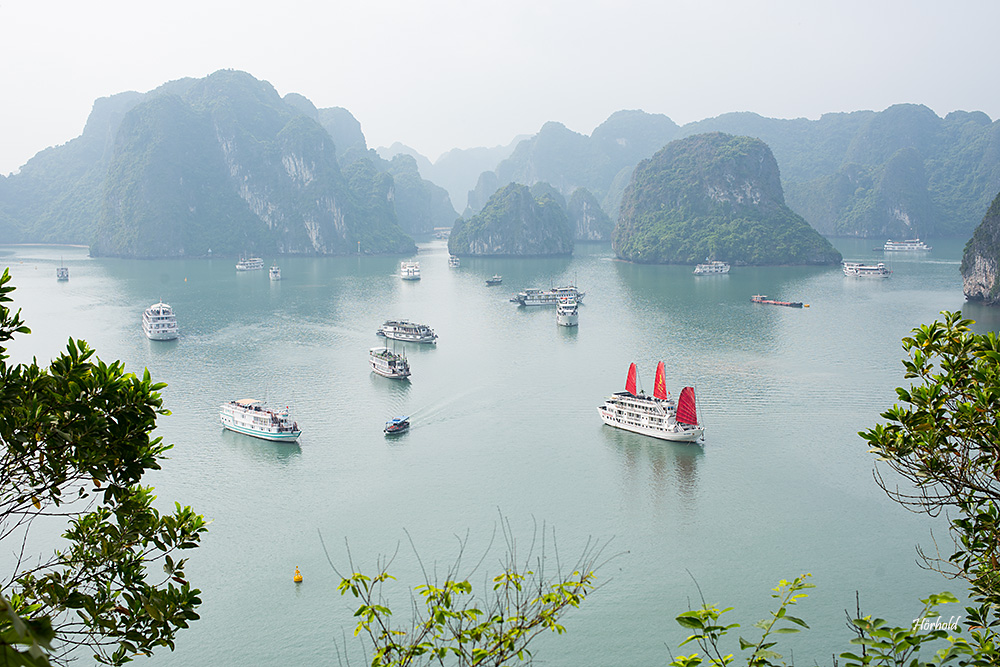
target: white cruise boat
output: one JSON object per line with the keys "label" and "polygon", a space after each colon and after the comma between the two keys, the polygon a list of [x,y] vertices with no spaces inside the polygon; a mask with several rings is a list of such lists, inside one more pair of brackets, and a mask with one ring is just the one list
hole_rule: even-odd
{"label": "white cruise boat", "polygon": [[370,364],[374,372],[385,377],[391,378],[402,379],[409,377],[411,373],[408,363],[405,357],[385,347],[370,348]]}
{"label": "white cruise boat", "polygon": [[883,248],[884,251],[928,251],[932,248],[918,239],[912,239],[900,241],[895,241],[888,239]]}
{"label": "white cruise boat", "polygon": [[400,276],[402,280],[415,281],[421,279],[419,262],[407,262],[403,261],[400,266]]}
{"label": "white cruise boat", "polygon": [[843,262],[843,271],[845,276],[854,277],[863,277],[886,278],[890,277],[892,271],[886,267],[884,263],[879,263],[875,265],[868,265],[857,262]]}
{"label": "white cruise boat", "polygon": [[56,268],[56,273],[57,281],[69,281],[69,268],[61,265]]}
{"label": "white cruise boat", "polygon": [[730,266],[728,263],[720,261],[711,261],[707,263],[697,264],[693,272],[696,275],[709,275],[728,274],[730,270]]}
{"label": "white cruise boat", "polygon": [[666,392],[664,367],[661,361],[657,367],[653,396],[648,396],[641,392],[636,393],[636,372],[634,363],[630,365],[625,391],[616,393],[607,398],[604,404],[597,408],[604,423],[613,427],[664,440],[684,442],[693,442],[703,437],[705,428],[698,423],[695,407],[693,387],[684,387],[676,404]]}
{"label": "white cruise boat", "polygon": [[159,302],[148,307],[144,312],[142,318],[142,329],[147,338],[159,341],[176,339],[180,337],[175,314],[169,304]]}
{"label": "white cruise boat", "polygon": [[290,419],[287,407],[282,410],[269,409],[261,401],[247,398],[222,404],[220,408],[220,418],[223,427],[235,432],[271,441],[295,441],[301,433],[297,423]]}
{"label": "white cruise boat", "polygon": [[258,257],[241,257],[236,266],[236,271],[243,271],[262,270],[264,266],[263,259]]}
{"label": "white cruise boat", "polygon": [[280,268],[275,263],[270,267],[269,272],[269,276],[271,281],[277,281],[281,280],[281,272]]}
{"label": "white cruise boat", "polygon": [[460,257],[453,255],[449,255],[448,264],[449,267],[454,268],[460,267]]}
{"label": "white cruise boat", "polygon": [[568,327],[574,327],[578,326],[578,305],[576,301],[572,299],[566,298],[560,300],[557,305],[556,316],[556,321],[558,325]]}
{"label": "white cruise boat", "polygon": [[553,288],[546,290],[538,288],[529,288],[515,295],[511,298],[511,302],[517,303],[524,306],[532,306],[557,305],[562,298],[569,298],[579,303],[583,300],[585,293],[579,290],[574,286],[566,286]]}
{"label": "white cruise boat", "polygon": [[394,340],[419,343],[436,343],[438,336],[431,328],[426,325],[404,321],[388,320],[376,332],[376,334]]}

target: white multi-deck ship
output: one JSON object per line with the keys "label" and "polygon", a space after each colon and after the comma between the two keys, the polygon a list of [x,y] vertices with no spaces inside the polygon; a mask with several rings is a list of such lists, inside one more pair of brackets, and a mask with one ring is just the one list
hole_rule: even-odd
{"label": "white multi-deck ship", "polygon": [[557,304],[556,317],[556,321],[559,326],[572,327],[578,326],[578,303],[572,299],[567,298],[562,300]]}
{"label": "white multi-deck ship", "polygon": [[553,288],[547,290],[538,288],[529,288],[513,296],[509,301],[525,306],[557,305],[561,299],[569,298],[577,302],[582,302],[585,293],[579,290],[574,286],[566,286]]}
{"label": "white multi-deck ship", "polygon": [[932,248],[918,239],[911,239],[900,241],[895,241],[888,239],[883,248],[884,251],[928,251]]}
{"label": "white multi-deck ship", "polygon": [[421,279],[419,262],[409,262],[403,261],[400,266],[400,276],[402,280],[415,281]]}
{"label": "white multi-deck ship", "polygon": [[281,280],[281,271],[279,266],[275,262],[269,269],[269,274],[270,280],[275,281]]}
{"label": "white multi-deck ship", "polygon": [[297,423],[290,419],[287,406],[282,410],[269,409],[261,401],[247,398],[222,404],[220,411],[220,419],[223,427],[238,433],[273,441],[295,441],[301,433]]}
{"label": "white multi-deck ship", "polygon": [[57,281],[69,281],[69,268],[61,264],[56,269],[56,273]]}
{"label": "white multi-deck ship", "polygon": [[376,335],[383,336],[389,339],[408,342],[423,343],[436,343],[438,336],[431,328],[426,325],[404,321],[388,320],[376,331]]}
{"label": "white multi-deck ship", "polygon": [[236,263],[236,271],[244,271],[261,270],[264,266],[263,259],[258,257],[243,257]]}
{"label": "white multi-deck ship", "polygon": [[676,404],[667,393],[663,361],[657,367],[653,396],[648,396],[641,392],[636,393],[636,371],[634,363],[630,365],[625,391],[616,393],[606,399],[604,404],[598,407],[603,422],[610,426],[664,440],[687,442],[693,442],[703,437],[705,428],[698,424],[695,407],[693,387],[684,387]]}
{"label": "white multi-deck ship", "polygon": [[385,347],[379,348],[370,348],[370,364],[373,371],[378,374],[388,378],[403,379],[410,376],[410,369],[407,361],[405,357]]}
{"label": "white multi-deck ship", "polygon": [[893,272],[881,262],[874,265],[868,265],[857,262],[843,262],[843,271],[845,276],[856,277],[865,277],[888,278]]}
{"label": "white multi-deck ship", "polygon": [[454,268],[460,267],[460,257],[453,255],[449,255],[448,264],[449,267]]}
{"label": "white multi-deck ship", "polygon": [[147,338],[159,341],[176,339],[179,335],[176,316],[169,304],[161,302],[152,305],[143,312],[142,321],[142,329]]}
{"label": "white multi-deck ship", "polygon": [[696,275],[726,274],[730,271],[730,266],[728,263],[720,261],[712,261],[707,263],[697,264],[693,272]]}

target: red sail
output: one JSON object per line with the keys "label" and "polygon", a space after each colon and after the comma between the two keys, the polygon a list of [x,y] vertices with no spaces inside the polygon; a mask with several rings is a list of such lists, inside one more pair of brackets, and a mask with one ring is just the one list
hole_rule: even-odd
{"label": "red sail", "polygon": [[676,418],[678,422],[698,426],[695,405],[694,391],[692,387],[684,387],[680,395],[676,412]]}
{"label": "red sail", "polygon": [[665,377],[665,371],[664,362],[660,361],[657,366],[654,382],[653,393],[653,397],[660,399],[667,399],[667,395]]}
{"label": "red sail", "polygon": [[625,388],[626,391],[633,395],[636,395],[636,383],[637,373],[635,364],[631,363],[629,368]]}

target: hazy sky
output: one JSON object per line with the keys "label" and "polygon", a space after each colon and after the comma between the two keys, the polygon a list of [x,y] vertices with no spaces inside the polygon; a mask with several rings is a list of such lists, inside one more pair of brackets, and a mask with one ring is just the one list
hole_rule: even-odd
{"label": "hazy sky", "polygon": [[862,109],[881,110],[894,103],[923,103],[942,116],[953,110],[982,110],[996,120],[1000,115],[997,44],[1000,4],[997,0],[756,0],[513,0],[486,2],[475,0],[270,1],[0,0],[0,174],[15,171],[36,152],[80,135],[94,99],[129,90],[146,92],[171,79],[203,76],[222,68],[240,69],[269,82],[282,94],[300,92],[318,107],[344,106],[360,121],[370,148],[401,141],[434,160],[447,149],[506,144],[517,134],[532,134],[551,119],[587,135],[617,109],[636,109],[665,114],[680,124],[733,111],[753,111],[766,116],[818,118],[821,113]]}

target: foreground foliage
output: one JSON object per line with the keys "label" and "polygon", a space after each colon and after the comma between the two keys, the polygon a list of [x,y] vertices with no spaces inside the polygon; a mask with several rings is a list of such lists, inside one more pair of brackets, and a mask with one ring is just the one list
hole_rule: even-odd
{"label": "foreground foliage", "polygon": [[[1000,597],[1000,425],[1000,340],[995,333],[976,334],[960,313],[943,312],[943,320],[916,328],[902,342],[908,358],[904,360],[905,378],[914,381],[913,386],[896,388],[899,402],[881,415],[886,422],[860,433],[878,459],[912,486],[900,488],[876,468],[876,480],[891,498],[910,509],[935,516],[949,509],[949,523],[956,550],[947,558],[922,554],[927,565],[966,581],[974,604],[966,608],[965,626],[937,622],[939,605],[959,601],[948,592],[924,598],[924,608],[912,626],[890,626],[886,620],[857,612],[848,622],[856,648],[839,654],[847,666],[1000,665],[1000,619],[997,614]],[[735,656],[720,649],[721,639],[739,624],[722,625],[720,618],[727,610],[704,604],[700,609],[677,616],[677,622],[695,632],[683,643],[696,642],[704,654],[676,657],[671,664],[677,667],[734,664]],[[771,634],[797,632],[799,628],[774,627],[780,619],[807,628],[804,622],[787,614],[787,609],[804,596],[800,591],[811,586],[804,575],[773,590],[780,604],[771,617],[756,624],[764,633],[757,643],[739,638],[740,651],[750,650],[745,664],[755,667],[780,664]],[[969,637],[958,636],[967,629]]]}
{"label": "foreground foliage", "polygon": [[359,619],[353,635],[366,637],[373,667],[402,667],[410,665],[443,664],[466,666],[498,666],[531,659],[529,643],[543,632],[562,634],[566,631],[560,620],[567,611],[580,606],[595,586],[595,569],[602,550],[598,545],[589,545],[567,575],[557,567],[553,574],[546,573],[547,560],[543,543],[540,557],[530,554],[520,562],[509,528],[505,527],[508,548],[499,573],[488,577],[484,592],[476,593],[468,578],[459,575],[460,557],[438,584],[427,581],[415,588],[416,598],[412,603],[412,618],[402,624],[397,624],[385,595],[385,586],[395,578],[388,573],[388,562],[380,562],[375,575],[369,576],[356,571],[340,576],[339,593],[353,596],[360,603],[354,615]]}
{"label": "foreground foliage", "polygon": [[[995,615],[983,616],[978,609],[968,609],[970,630],[968,639],[956,635],[963,630],[956,621],[940,621],[939,605],[959,602],[951,593],[940,593],[921,600],[923,607],[915,622],[908,626],[892,626],[884,619],[858,613],[848,617],[847,626],[854,636],[850,641],[851,649],[838,654],[845,667],[866,667],[870,665],[889,667],[935,667],[942,665],[988,666],[1000,663],[1000,652],[994,627],[999,623]],[[802,590],[814,587],[806,573],[789,582],[782,580],[770,596],[778,600],[778,606],[769,616],[753,624],[762,634],[755,642],[738,637],[739,663],[752,667],[769,667],[788,664],[775,649],[778,642],[774,635],[797,633],[809,627],[804,620],[791,615],[788,610],[807,596]],[[721,616],[733,608],[722,609],[703,603],[701,608],[680,614],[675,620],[682,626],[693,631],[680,645],[694,642],[702,652],[674,657],[669,667],[725,667],[738,663],[736,655],[723,648],[723,641],[732,630],[741,627],[738,623],[723,624]],[[834,658],[833,665],[841,664]]]}
{"label": "foreground foliage", "polygon": [[862,433],[878,460],[911,483],[915,491],[900,488],[877,472],[878,482],[894,500],[914,510],[936,515],[947,509],[958,514],[949,521],[957,550],[947,558],[927,557],[927,562],[968,581],[976,600],[996,605],[1000,602],[1000,546],[996,541],[1000,522],[1000,427],[1000,340],[995,333],[977,334],[970,329],[971,321],[961,317],[961,313],[944,312],[944,319],[915,329],[902,341],[909,358],[904,361],[906,378],[916,381],[912,387],[896,389],[900,402],[881,415],[887,422]]}
{"label": "foreground foliage", "polygon": [[[70,340],[66,349],[47,369],[31,364],[8,365],[7,342],[17,334],[29,333],[19,314],[10,312],[10,273],[6,269],[0,279],[0,545],[15,558],[0,599],[0,659],[11,665],[41,665],[64,662],[78,649],[89,648],[100,663],[118,665],[160,646],[172,648],[177,631],[196,618],[200,592],[184,579],[185,559],[175,559],[177,551],[197,547],[206,522],[190,508],[176,505],[172,514],[162,514],[153,507],[153,489],[138,484],[146,471],[158,469],[169,446],[150,436],[157,416],[167,414],[158,391],[166,385],[153,383],[147,371],[141,379],[125,371],[122,362],[103,363],[83,341]],[[66,544],[49,557],[28,551],[29,537],[55,526],[47,516],[70,522],[63,535]]]}

